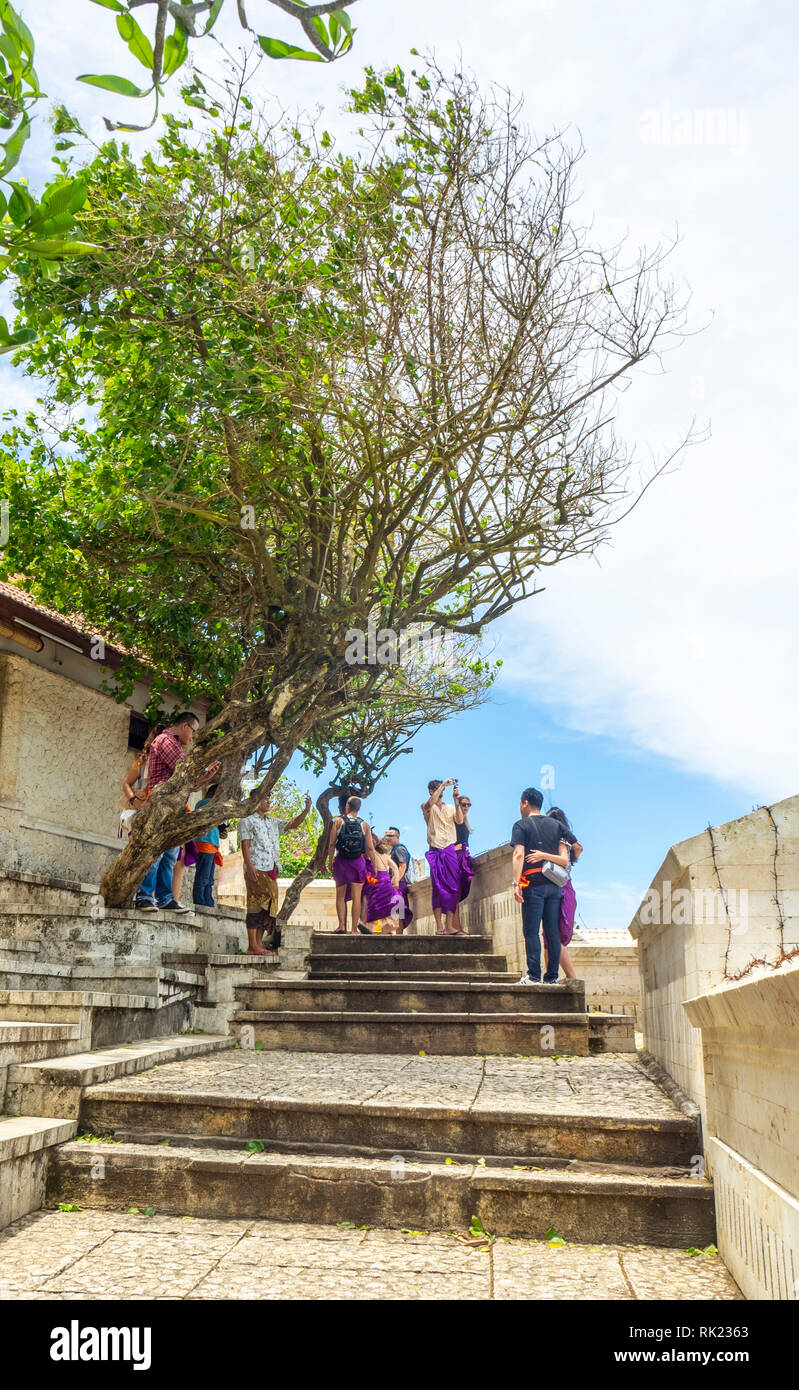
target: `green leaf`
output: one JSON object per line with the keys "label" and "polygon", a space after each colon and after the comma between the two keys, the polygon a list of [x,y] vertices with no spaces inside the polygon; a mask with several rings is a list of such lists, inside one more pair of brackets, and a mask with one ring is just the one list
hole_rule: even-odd
{"label": "green leaf", "polygon": [[264,1151],[265,1147],[262,1141],[251,1140],[246,1143],[246,1149],[251,1153],[260,1153]]}
{"label": "green leaf", "polygon": [[210,32],[217,19],[222,7],[224,0],[213,0],[205,27],[203,32],[207,34]]}
{"label": "green leaf", "polygon": [[76,241],[65,241],[58,238],[47,238],[31,242],[26,246],[26,250],[45,257],[58,256],[67,256],[91,253],[98,249],[94,244]]}
{"label": "green leaf", "polygon": [[148,69],[152,69],[154,60],[153,50],[149,39],[136,21],[126,10],[116,20],[118,30],[133,56]]}
{"label": "green leaf", "polygon": [[8,203],[8,213],[15,226],[21,227],[25,221],[33,216],[36,210],[36,204],[25,185],[14,181],[9,181],[14,193]]}
{"label": "green leaf", "polygon": [[79,76],[77,80],[122,95],[141,98],[148,95],[152,88],[144,90],[137,87],[130,80],[114,75],[101,75],[87,74]]}
{"label": "green leaf", "polygon": [[101,6],[115,11],[121,13],[125,13],[125,7],[117,0],[91,0],[91,2]]}
{"label": "green leaf", "polygon": [[26,54],[32,59],[35,49],[35,44],[33,36],[27,26],[11,5],[7,4],[3,9],[2,14],[4,26],[8,32],[16,34]]}
{"label": "green leaf", "polygon": [[30,119],[25,115],[16,131],[2,146],[5,152],[5,156],[0,167],[0,178],[4,178],[18,162],[23,147],[29,137],[31,129]]}
{"label": "green leaf", "polygon": [[353,31],[351,19],[347,10],[336,10],[331,13],[331,19],[335,18],[338,23],[346,32],[351,40]]}
{"label": "green leaf", "polygon": [[40,215],[44,215],[47,219],[58,216],[65,212],[71,213],[77,211],[85,203],[87,195],[87,187],[85,181],[81,179],[75,179],[55,186],[45,191],[40,208]]}
{"label": "green leaf", "polygon": [[188,55],[187,32],[183,26],[176,22],[175,33],[166,38],[164,48],[163,77],[169,76],[184,63]]}
{"label": "green leaf", "polygon": [[316,51],[305,50],[289,44],[283,41],[263,36],[258,36],[259,45],[269,58],[278,59],[283,59],[287,58],[300,60],[325,62],[324,56]]}

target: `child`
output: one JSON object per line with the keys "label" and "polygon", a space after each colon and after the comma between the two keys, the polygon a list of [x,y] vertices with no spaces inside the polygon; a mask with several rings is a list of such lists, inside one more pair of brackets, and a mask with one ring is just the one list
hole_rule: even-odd
{"label": "child", "polygon": [[403,922],[400,915],[405,909],[398,886],[399,878],[397,866],[391,857],[389,845],[382,838],[374,838],[369,856],[373,872],[367,874],[364,886],[364,896],[366,903],[366,922],[379,925],[382,932],[384,924],[387,934],[401,934]]}
{"label": "child", "polygon": [[[220,848],[220,836],[227,837],[227,827],[223,825],[205,832],[203,839],[195,841],[197,856],[193,888],[193,901],[196,905],[215,906],[212,894],[215,865],[223,863]],[[208,795],[201,799],[194,809],[200,809],[209,804],[216,792],[218,784],[214,784],[208,788]]]}

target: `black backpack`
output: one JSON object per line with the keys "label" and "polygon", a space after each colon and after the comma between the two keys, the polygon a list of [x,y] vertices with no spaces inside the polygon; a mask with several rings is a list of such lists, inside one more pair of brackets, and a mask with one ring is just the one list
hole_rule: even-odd
{"label": "black backpack", "polygon": [[360,820],[345,817],[336,838],[336,851],[340,858],[350,860],[356,859],[364,854],[366,846],[365,836]]}

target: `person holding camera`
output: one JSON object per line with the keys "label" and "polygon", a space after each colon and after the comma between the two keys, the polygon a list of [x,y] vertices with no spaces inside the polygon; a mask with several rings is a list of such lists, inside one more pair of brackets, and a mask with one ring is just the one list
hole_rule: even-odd
{"label": "person holding camera", "polygon": [[[426,854],[432,882],[432,905],[437,935],[465,935],[458,925],[456,913],[461,894],[462,878],[461,859],[455,848],[457,840],[456,826],[464,824],[464,814],[457,797],[457,779],[450,777],[445,780],[433,779],[428,784],[428,800],[421,805],[427,828],[428,850]],[[443,802],[443,792],[452,785],[454,791],[454,804]]]}

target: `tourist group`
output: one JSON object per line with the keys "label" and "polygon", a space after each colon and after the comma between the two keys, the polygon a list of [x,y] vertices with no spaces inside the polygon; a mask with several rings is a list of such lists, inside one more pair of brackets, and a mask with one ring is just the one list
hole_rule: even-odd
{"label": "tourist group", "polygon": [[[562,810],[554,807],[544,814],[542,793],[531,786],[520,795],[520,816],[512,830],[514,896],[520,905],[528,966],[519,984],[541,983],[541,931],[543,927],[545,962],[544,984],[556,984],[561,966],[567,977],[575,978],[567,947],[574,928],[576,902],[570,872],[583,849]],[[361,798],[343,796],[327,837],[325,858],[336,886],[337,934],[347,933],[348,904],[352,934],[403,933],[414,920],[408,893],[414,864],[396,826],[391,826],[379,837],[360,815]],[[464,936],[459,907],[469,894],[474,870],[469,848],[471,799],[460,792],[456,778],[432,779],[421,809],[426,826],[433,912],[438,936]],[[306,796],[304,810],[291,820],[269,815],[271,802],[267,794],[253,813],[239,821],[239,833],[246,888],[246,923],[249,955],[273,955],[281,940],[277,923],[280,835],[301,825],[310,810],[311,798]],[[220,840],[228,834],[224,824],[206,833],[204,839],[165,851],[148,871],[137,892],[134,906],[143,911],[191,912],[179,902],[185,865],[195,866],[193,897],[196,905],[213,906],[214,869],[221,861]],[[120,835],[155,787],[172,775],[200,723],[194,713],[184,712],[167,728],[156,726],[123,782]],[[198,806],[205,806],[214,795],[220,764],[211,763],[192,790],[208,789]]]}

